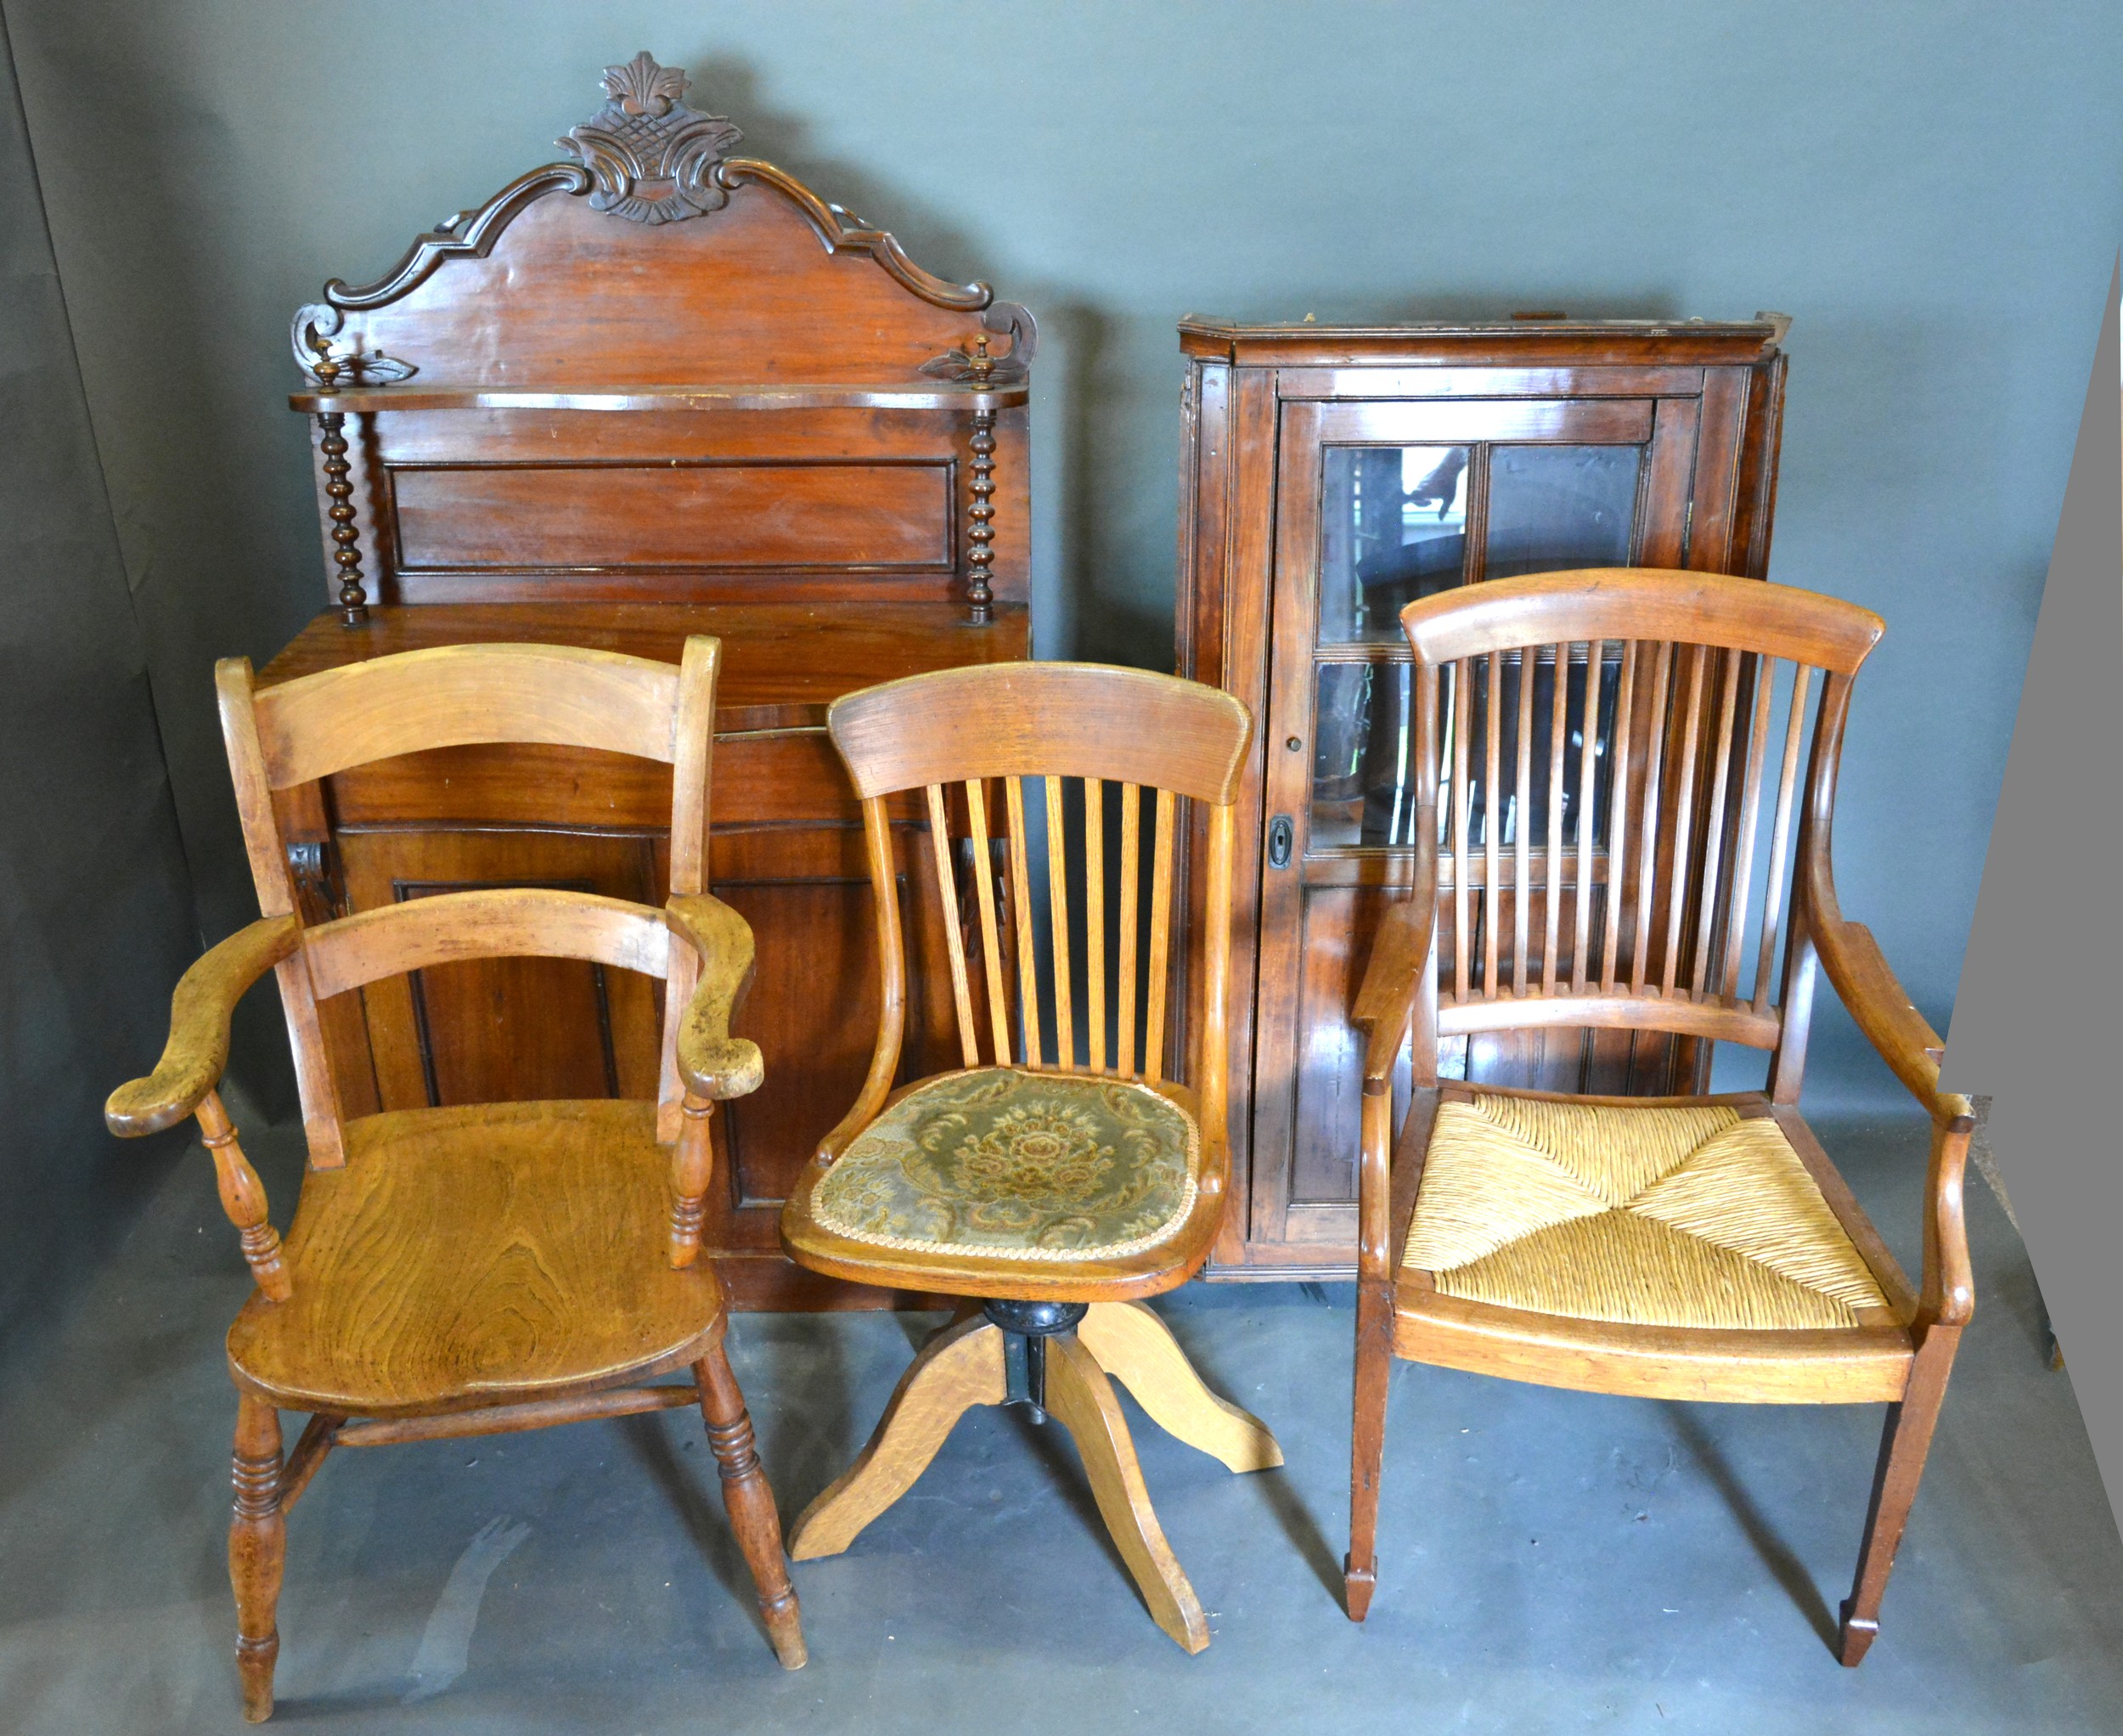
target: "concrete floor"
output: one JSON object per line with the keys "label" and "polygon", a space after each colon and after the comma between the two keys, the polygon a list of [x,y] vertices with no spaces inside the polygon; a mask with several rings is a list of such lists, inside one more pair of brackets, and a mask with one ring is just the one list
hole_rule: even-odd
{"label": "concrete floor", "polygon": [[[1361,1630],[1341,1615],[1352,1305],[1349,1287],[1194,1286],[1159,1305],[1208,1376],[1279,1430],[1287,1468],[1236,1479],[1129,1412],[1163,1523],[1211,1613],[1215,1643],[1189,1660],[1150,1623],[1104,1538],[1066,1437],[1005,1412],[971,1413],[918,1487],[841,1558],[796,1569],[813,1662],[795,1676],[774,1666],[725,1528],[697,1418],[684,1412],[498,1439],[340,1453],[290,1523],[277,1722],[319,1731],[961,1732],[1664,1729],[1716,1732],[2108,1731],[2123,1728],[2123,1555],[2066,1377],[2045,1369],[2027,1259],[1988,1192],[1971,1183],[1980,1299],[1873,1652],[1860,1671],[1841,1671],[1826,1642],[1852,1569],[1882,1412],[1677,1405],[1578,1395],[1401,1364],[1394,1374],[1377,1601]],[[247,1287],[204,1162],[177,1168],[92,1300],[0,1382],[0,1727],[37,1733],[239,1728],[223,1555],[230,1399],[219,1339]],[[846,1463],[877,1415],[926,1316],[739,1316],[731,1338],[770,1478],[791,1514]],[[1923,1129],[1905,1122],[1821,1130],[1890,1242],[1912,1266]],[[291,1201],[296,1153],[286,1139],[258,1141],[276,1201]]]}

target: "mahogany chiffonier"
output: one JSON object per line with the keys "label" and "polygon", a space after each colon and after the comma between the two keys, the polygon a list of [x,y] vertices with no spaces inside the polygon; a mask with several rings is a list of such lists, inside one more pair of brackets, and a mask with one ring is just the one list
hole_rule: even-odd
{"label": "mahogany chiffonier", "polygon": [[[1781,315],[1739,323],[1582,321],[1535,315],[1490,324],[1344,327],[1186,320],[1177,630],[1180,672],[1232,691],[1262,719],[1239,803],[1229,1089],[1234,1192],[1211,1275],[1293,1278],[1354,1271],[1361,1048],[1348,1015],[1381,911],[1412,883],[1414,803],[1408,759],[1409,650],[1396,618],[1407,602],[1444,588],[1526,572],[1627,564],[1764,577],[1767,567],[1785,366]],[[1574,1029],[1446,1039],[1440,1062],[1447,1075],[1503,1085],[1636,1094],[1698,1090],[1708,1075],[1707,1043]],[[1540,731],[1554,716],[1554,668],[1539,668],[1528,698]],[[1496,815],[1505,843],[1546,816]],[[1603,668],[1598,680],[1610,721],[1615,671]],[[1574,771],[1559,798],[1578,800]]]}
{"label": "mahogany chiffonier", "polygon": [[[360,288],[335,279],[294,318],[293,349],[307,381],[290,403],[309,420],[332,605],[261,674],[265,685],[392,651],[461,642],[537,640],[679,660],[687,634],[718,635],[722,662],[712,769],[711,886],[756,932],[757,975],[739,1028],[764,1051],[766,1085],[719,1116],[706,1238],[740,1306],[843,1306],[885,1299],[802,1274],[779,1253],[776,1218],[792,1178],[860,1091],[871,1052],[876,934],[860,810],[825,730],[825,707],[841,693],[919,670],[1028,657],[1028,374],[1036,328],[1024,308],[921,269],[893,240],[769,164],[731,155],[739,129],[684,104],[685,75],[643,55],[604,73],[605,107],[560,142],[567,153],[419,238],[392,271]],[[573,749],[471,747],[425,752],[337,775],[289,792],[283,822],[311,921],[449,890],[498,883],[574,888],[656,905],[666,895],[670,769]],[[655,1097],[659,1011],[646,979],[568,961],[455,961],[336,997],[322,1014],[351,1114],[401,1107],[605,1095]],[[908,1077],[950,1065],[952,992],[920,815],[909,805],[896,828],[909,939]],[[326,1112],[307,1079],[305,1118]]]}

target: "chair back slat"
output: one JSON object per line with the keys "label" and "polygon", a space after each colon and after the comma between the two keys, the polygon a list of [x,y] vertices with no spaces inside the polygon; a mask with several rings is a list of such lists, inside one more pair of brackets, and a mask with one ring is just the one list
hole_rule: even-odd
{"label": "chair back slat", "polygon": [[[956,1013],[965,1065],[969,1068],[979,1066],[977,1032],[974,1020],[964,937],[955,911],[947,910],[944,930]],[[942,889],[954,887],[955,881],[945,786],[932,784],[925,789],[938,883]],[[978,863],[971,869],[977,880],[980,877]]]}
{"label": "chair back slat", "polygon": [[[1200,1068],[1207,1044],[1222,1054],[1223,1006],[1195,1009],[1182,999],[1180,871],[1190,802],[1209,809],[1208,878],[1228,905],[1236,772],[1251,736],[1251,717],[1236,700],[1200,685],[1135,671],[1065,665],[1059,686],[1043,684],[1044,665],[949,671],[889,684],[835,702],[828,724],[863,794],[875,877],[896,859],[891,834],[908,823],[893,780],[915,769],[933,772],[919,803],[944,917],[960,1057],[966,1067],[1000,1063],[1163,1082]],[[998,748],[993,733],[1022,734],[1060,696],[1073,706],[1054,764],[1041,764],[1029,739]],[[1202,967],[1227,979],[1228,915],[1209,917]],[[979,946],[988,1007],[982,1012],[971,953]],[[887,998],[906,980],[904,959],[887,970]],[[999,891],[992,865],[999,845],[1008,865]],[[1174,1040],[1187,1035],[1186,1067],[1175,1065]],[[885,1060],[881,1048],[871,1080],[896,1076]]]}
{"label": "chair back slat", "polygon": [[271,786],[280,790],[361,764],[424,749],[490,742],[541,743],[599,749],[667,762],[673,758],[680,670],[671,666],[615,653],[543,645],[447,645],[345,665],[264,690],[256,696],[259,732]]}
{"label": "chair back slat", "polygon": [[661,978],[667,974],[671,951],[669,929],[660,911],[608,897],[547,888],[474,889],[421,898],[356,914],[307,930],[302,945],[314,991],[324,999],[391,977],[461,960],[514,956],[566,958],[634,971]]}
{"label": "chair back slat", "polygon": [[1045,790],[1050,920],[1050,979],[1056,1026],[1056,1065],[1063,1070],[1073,1069],[1076,1053],[1071,961],[1067,882],[1068,865],[1062,779],[1050,775],[1042,780]]}
{"label": "chair back slat", "polygon": [[[1005,986],[1002,933],[998,919],[992,849],[984,782],[977,778],[966,783],[969,837],[972,846],[970,869],[974,881],[994,1053],[999,1063],[1011,1054],[1009,995]],[[968,1066],[977,1065],[977,1040],[967,1039]],[[947,888],[951,882],[940,876],[939,885]],[[1013,871],[1013,883],[1019,877]]]}
{"label": "chair back slat", "polygon": [[1143,1078],[1154,1084],[1166,1078],[1167,993],[1168,980],[1176,824],[1176,802],[1174,792],[1162,787],[1156,791],[1147,976],[1147,1002],[1143,1034],[1144,1051]]}
{"label": "chair back slat", "polygon": [[[1436,1030],[1447,1040],[1486,1032],[1621,1029],[1675,1040],[1797,1050],[1799,1028],[1779,1003],[1781,951],[1791,941],[1794,866],[1833,766],[1827,719],[1879,629],[1875,617],[1833,600],[1787,591],[1764,603],[1759,582],[1685,574],[1686,610],[1669,598],[1642,608],[1662,575],[1623,571],[1527,576],[1420,600],[1403,612],[1416,662],[1414,738],[1418,836],[1429,851],[1417,880],[1439,897]],[[1700,1070],[1709,1051],[1667,1047],[1643,1079],[1671,1079],[1672,1056]],[[1665,639],[1642,630],[1646,621],[1674,629]]]}
{"label": "chair back slat", "polygon": [[[627,754],[673,766],[669,884],[674,897],[706,891],[713,716],[720,643],[710,636],[688,638],[679,666],[580,647],[514,644],[453,645],[376,657],[258,690],[247,660],[226,659],[216,668],[222,724],[247,848],[264,915],[298,910],[275,797],[368,762],[430,749],[479,744],[549,745]],[[331,1168],[344,1161],[343,1113],[317,1002],[386,976],[461,959],[527,955],[577,957],[666,978],[658,1093],[658,1135],[675,1139],[680,1118],[676,1038],[698,975],[690,948],[669,949],[661,912],[617,904],[628,919],[551,899],[588,896],[505,888],[414,899],[307,929],[302,954],[279,970],[313,1166]]]}
{"label": "chair back slat", "polygon": [[1104,779],[1087,778],[1084,781],[1086,1018],[1090,1068],[1093,1073],[1106,1073],[1107,1048],[1106,981],[1106,854],[1104,841]]}
{"label": "chair back slat", "polygon": [[1034,1069],[1044,1065],[1041,1022],[1039,1016],[1038,961],[1031,894],[1023,778],[1013,776],[1004,779],[1009,837],[1011,895],[1016,925],[1015,938],[1019,974],[1018,1012],[1025,1063]]}
{"label": "chair back slat", "polygon": [[1124,781],[1121,785],[1121,820],[1119,876],[1119,917],[1117,952],[1118,986],[1116,1067],[1122,1077],[1133,1078],[1137,1074],[1137,982],[1140,936],[1139,928],[1141,786]]}

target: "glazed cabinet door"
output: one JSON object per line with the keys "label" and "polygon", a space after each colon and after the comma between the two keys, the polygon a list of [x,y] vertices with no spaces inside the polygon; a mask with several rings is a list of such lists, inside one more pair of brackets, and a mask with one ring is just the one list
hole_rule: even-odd
{"label": "glazed cabinet door", "polygon": [[[1353,1261],[1361,1046],[1346,1019],[1380,915],[1412,882],[1415,851],[1440,845],[1416,835],[1411,719],[1411,670],[1398,613],[1411,600],[1495,577],[1577,566],[1688,565],[1691,492],[1697,484],[1698,400],[1651,397],[1285,403],[1279,432],[1265,758],[1249,1241],[1277,1246],[1298,1265]],[[1551,1088],[1627,1090],[1648,1088],[1650,1063],[1602,1047],[1583,1033],[1460,1038],[1439,1058],[1446,1075]],[[1506,671],[1499,701],[1508,727],[1546,742],[1559,676],[1571,693],[1591,679],[1611,701],[1612,672],[1542,666],[1523,690],[1518,669]],[[1511,842],[1547,815],[1488,811],[1478,754],[1469,781],[1470,837]],[[1575,826],[1580,758],[1574,750],[1561,762],[1564,826]],[[1470,693],[1461,715],[1484,715],[1491,695]]]}

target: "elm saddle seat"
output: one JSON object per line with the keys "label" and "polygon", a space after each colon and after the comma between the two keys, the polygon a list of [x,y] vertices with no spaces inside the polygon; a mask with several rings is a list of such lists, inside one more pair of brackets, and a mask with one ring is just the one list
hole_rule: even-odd
{"label": "elm saddle seat", "polygon": [[[864,1091],[805,1170],[781,1214],[783,1244],[799,1264],[847,1282],[966,1299],[956,1316],[921,1349],[855,1463],[808,1506],[792,1530],[797,1560],[838,1553],[914,1484],[970,1406],[1013,1404],[1059,1420],[1075,1441],[1105,1525],[1158,1625],[1190,1654],[1209,1643],[1207,1619],[1155,1516],[1112,1378],[1121,1380],[1161,1427],[1239,1472],[1280,1465],[1281,1451],[1260,1421],[1212,1393],[1144,1299],[1178,1286],[1201,1267],[1220,1228],[1229,1167],[1225,1123],[1232,791],[1253,730],[1246,707],[1213,688],[1140,671],[1069,663],[1027,663],[942,671],[885,684],[836,701],[828,725],[862,801],[879,938],[879,1032]],[[901,1073],[908,967],[890,814],[911,792],[927,817],[962,1066],[893,1088]],[[1175,946],[1175,858],[1182,846],[1181,800],[1193,814],[1186,846],[1205,854],[1205,900]],[[1035,922],[1029,816],[1044,812],[1046,932]],[[1167,1056],[1185,1034],[1187,1084],[1168,1079]],[[1199,945],[1201,997],[1185,1000],[1189,946]]]}
{"label": "elm saddle seat", "polygon": [[[229,1369],[239,1395],[230,1559],[245,1716],[256,1722],[272,1715],[286,1515],[335,1448],[504,1432],[698,1403],[774,1652],[792,1670],[807,1657],[776,1513],[724,1342],[728,1302],[713,1260],[701,1258],[713,1107],[754,1091],[763,1072],[757,1047],[728,1031],[753,969],[750,926],[704,889],[718,640],[695,636],[677,665],[594,650],[538,645],[456,645],[377,657],[258,690],[243,659],[217,667],[223,731],[262,916],[188,970],[173,995],[171,1038],[155,1072],[112,1093],[105,1118],[119,1135],[153,1133],[195,1113],[257,1287],[228,1335]],[[671,897],[662,910],[577,890],[503,887],[418,897],[313,926],[300,915],[276,797],[347,766],[437,747],[497,742],[564,744],[656,762],[671,769]],[[319,1011],[388,979],[520,956],[564,960],[665,981],[656,1101],[509,1102],[347,1115]],[[234,1003],[267,969],[277,969],[301,1096],[310,1165],[284,1243],[217,1094]],[[309,1412],[301,1440],[283,1459],[280,1409]],[[683,1370],[684,1384],[636,1384]]]}
{"label": "elm saddle seat", "polygon": [[[1670,570],[1593,569],[1502,578],[1411,603],[1399,617],[1413,654],[1416,853],[1411,893],[1388,907],[1349,1017],[1365,1039],[1348,1614],[1361,1621],[1373,1596],[1388,1376],[1394,1356],[1575,1389],[1701,1401],[1889,1406],[1858,1570],[1835,1645],[1845,1666],[1865,1656],[1974,1296],[1961,1196],[1973,1106],[1937,1085],[1941,1043],[1895,982],[1869,931],[1842,917],[1830,867],[1835,779],[1854,677],[1884,628],[1855,605],[1758,581]],[[1797,1110],[1816,977],[1821,972],[1933,1122],[1920,1287],[1912,1288]],[[1524,1090],[1439,1078],[1439,1043],[1467,1034],[1523,1034],[1573,1057],[1592,1036],[1668,1035],[1702,1046],[1726,1041],[1767,1053],[1765,1090],[1695,1096],[1608,1096]]]}

